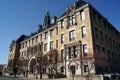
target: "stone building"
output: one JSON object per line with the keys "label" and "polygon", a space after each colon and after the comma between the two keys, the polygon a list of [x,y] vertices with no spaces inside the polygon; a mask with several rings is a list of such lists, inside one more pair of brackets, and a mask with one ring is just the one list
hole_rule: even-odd
{"label": "stone building", "polygon": [[19,65],[19,64],[18,61],[19,63],[19,58],[20,52],[19,54],[20,47],[20,45],[21,47],[20,42],[26,38],[26,36],[25,35],[21,35],[17,40],[13,40],[9,48],[8,61],[7,70],[11,73],[15,73],[16,70]]}
{"label": "stone building", "polygon": [[38,31],[34,32],[36,33],[31,33],[31,35],[20,43],[21,44],[20,53],[20,57],[19,57],[21,65],[22,70],[27,70],[31,73],[34,73],[36,70],[42,74],[51,73],[61,73],[67,76],[68,77],[72,75],[72,70],[75,70],[75,75],[99,74],[112,73],[120,73],[120,41],[120,32],[104,17],[90,4],[84,1],[80,0],[72,5],[66,8],[66,11],[58,18],[55,16],[52,17],[52,23],[50,23],[50,16],[48,11],[46,12],[44,20],[44,25],[39,25],[38,27]]}

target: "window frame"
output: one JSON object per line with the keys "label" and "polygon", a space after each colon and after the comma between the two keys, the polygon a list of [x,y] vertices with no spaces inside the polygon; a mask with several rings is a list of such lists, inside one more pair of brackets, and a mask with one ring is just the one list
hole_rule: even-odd
{"label": "window frame", "polygon": [[52,50],[54,48],[54,44],[52,40],[50,43],[50,50]]}
{"label": "window frame", "polygon": [[69,30],[69,41],[74,41],[75,39],[75,30],[71,30],[70,32]]}
{"label": "window frame", "polygon": [[76,17],[74,13],[73,15],[69,16],[69,26],[71,26],[75,24],[76,22]]}
{"label": "window frame", "polygon": [[51,29],[50,32],[50,37],[53,37],[54,33],[54,29]]}
{"label": "window frame", "polygon": [[87,27],[83,26],[81,27],[82,37],[83,38],[87,37],[86,36],[86,31],[87,33],[86,28]]}
{"label": "window frame", "polygon": [[44,45],[44,51],[47,51],[48,44],[46,42]]}
{"label": "window frame", "polygon": [[87,44],[84,44],[83,47],[83,53],[86,54],[88,53],[88,48]]}
{"label": "window frame", "polygon": [[48,39],[48,32],[45,32],[45,39]]}
{"label": "window frame", "polygon": [[85,20],[85,11],[83,10],[81,11],[80,12],[80,18],[82,21]]}
{"label": "window frame", "polygon": [[63,48],[61,51],[61,60],[64,60],[64,54],[65,56],[64,50]]}
{"label": "window frame", "polygon": [[64,34],[61,34],[61,44],[65,43],[64,42]]}
{"label": "window frame", "polygon": [[64,27],[64,20],[61,20],[61,29],[65,28]]}

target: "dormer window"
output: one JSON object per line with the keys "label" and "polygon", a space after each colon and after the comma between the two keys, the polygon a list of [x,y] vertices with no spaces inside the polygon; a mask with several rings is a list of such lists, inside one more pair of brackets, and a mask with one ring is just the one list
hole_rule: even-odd
{"label": "dormer window", "polygon": [[75,24],[75,15],[73,15],[69,17],[69,26],[71,26]]}
{"label": "dormer window", "polygon": [[54,29],[50,30],[50,37],[53,37],[54,33]]}
{"label": "dormer window", "polygon": [[80,16],[81,20],[84,20],[85,18],[85,13],[82,9],[82,11],[80,11]]}
{"label": "dormer window", "polygon": [[34,44],[34,38],[32,38],[32,44]]}
{"label": "dormer window", "polygon": [[49,38],[48,37],[48,32],[45,32],[45,39]]}
{"label": "dormer window", "polygon": [[65,28],[64,27],[64,20],[61,20],[61,29]]}

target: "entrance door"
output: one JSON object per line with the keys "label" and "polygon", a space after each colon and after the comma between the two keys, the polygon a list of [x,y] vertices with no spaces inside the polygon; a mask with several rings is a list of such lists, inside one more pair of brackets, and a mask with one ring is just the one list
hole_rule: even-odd
{"label": "entrance door", "polygon": [[34,59],[32,59],[30,63],[30,72],[33,73],[34,73],[34,72],[36,68],[36,60]]}

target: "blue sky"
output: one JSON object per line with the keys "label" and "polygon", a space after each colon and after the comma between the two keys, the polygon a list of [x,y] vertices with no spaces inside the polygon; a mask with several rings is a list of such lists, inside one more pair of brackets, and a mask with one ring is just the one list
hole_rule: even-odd
{"label": "blue sky", "polygon": [[[19,38],[20,35],[24,34],[28,35],[32,32],[35,32],[37,30],[38,26],[38,24],[43,24],[43,20],[46,9],[48,9],[50,13],[51,16],[57,15],[55,16],[59,17],[66,9],[66,7],[73,4],[73,2],[77,1],[79,0],[0,0],[0,64],[7,64],[8,58],[9,45],[10,46],[12,40],[15,39]],[[90,3],[104,16],[115,26],[115,28],[119,30],[120,32],[120,0],[100,0],[84,0]]]}

